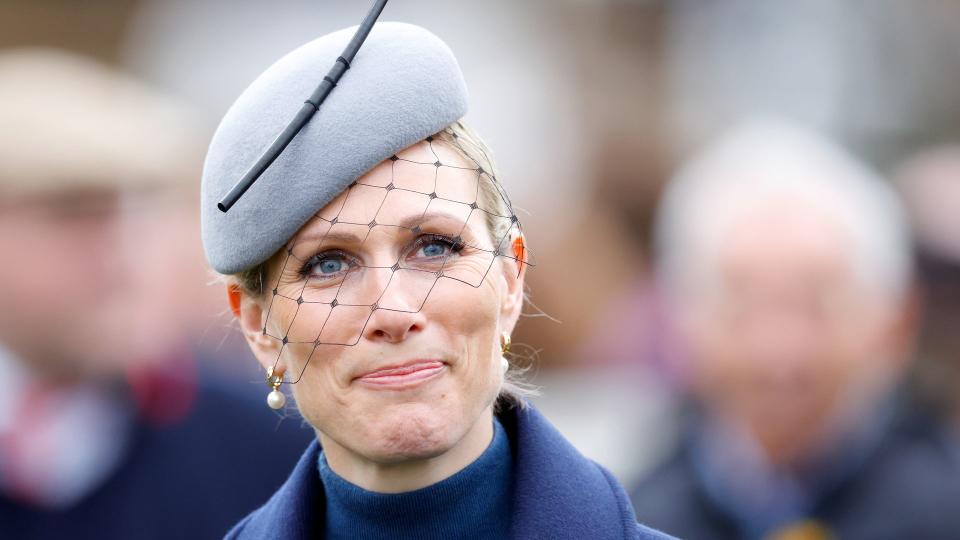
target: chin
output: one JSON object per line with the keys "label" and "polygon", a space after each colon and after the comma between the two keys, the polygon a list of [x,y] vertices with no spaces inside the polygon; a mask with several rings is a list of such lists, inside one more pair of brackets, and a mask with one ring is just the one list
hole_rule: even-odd
{"label": "chin", "polygon": [[467,426],[451,415],[453,411],[423,402],[409,402],[388,406],[373,419],[373,425],[368,425],[366,431],[368,438],[367,458],[384,463],[399,462],[416,459],[427,459],[441,455],[450,449],[467,432]]}

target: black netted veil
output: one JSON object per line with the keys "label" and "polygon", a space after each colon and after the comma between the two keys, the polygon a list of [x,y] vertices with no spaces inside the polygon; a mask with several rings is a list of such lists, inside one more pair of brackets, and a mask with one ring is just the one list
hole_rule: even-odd
{"label": "black netted veil", "polygon": [[[310,361],[326,347],[352,346],[359,342],[373,314],[379,309],[412,314],[421,310],[442,281],[479,288],[501,256],[521,264],[531,264],[524,245],[513,245],[522,228],[507,195],[491,170],[492,164],[485,151],[450,128],[394,156],[351,185],[342,196],[317,213],[314,218],[282,251],[283,264],[270,278],[269,300],[262,333],[282,343],[274,365],[275,369],[285,349],[292,346],[303,347],[308,355],[300,372],[284,379],[289,383],[298,383]],[[398,254],[397,259],[367,265],[357,254],[374,234],[400,235],[409,249]],[[271,324],[278,311],[294,313],[287,324]],[[348,242],[349,249],[335,248],[342,241]],[[329,275],[322,270],[337,270]],[[482,157],[482,163],[470,156]]]}

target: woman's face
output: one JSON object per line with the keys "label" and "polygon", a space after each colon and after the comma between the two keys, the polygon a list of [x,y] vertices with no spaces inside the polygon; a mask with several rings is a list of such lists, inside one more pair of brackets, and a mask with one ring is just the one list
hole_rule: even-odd
{"label": "woman's face", "polygon": [[[371,461],[391,463],[437,456],[455,446],[491,406],[502,385],[499,333],[512,331],[522,303],[522,276],[513,260],[495,256],[496,246],[488,231],[486,205],[478,195],[478,183],[490,181],[444,142],[420,142],[376,167],[320,211],[294,237],[270,265],[268,291],[263,299],[245,298],[241,318],[248,340],[264,367],[280,362],[302,414],[321,434],[351,452]],[[509,247],[512,236],[501,243]]]}

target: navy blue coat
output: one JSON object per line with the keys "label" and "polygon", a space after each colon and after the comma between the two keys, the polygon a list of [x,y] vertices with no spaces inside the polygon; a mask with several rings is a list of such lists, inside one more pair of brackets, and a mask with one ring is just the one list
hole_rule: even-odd
{"label": "navy blue coat", "polygon": [[[670,537],[637,524],[633,510],[624,490],[607,470],[582,455],[532,406],[522,410],[514,406],[498,415],[510,441],[515,467],[511,537],[523,539],[549,538],[553,540],[662,539]],[[316,442],[309,447],[284,485],[266,504],[239,523],[226,537],[232,540],[273,539],[286,540],[319,538],[323,537],[325,500],[324,490],[317,468],[320,447]]]}

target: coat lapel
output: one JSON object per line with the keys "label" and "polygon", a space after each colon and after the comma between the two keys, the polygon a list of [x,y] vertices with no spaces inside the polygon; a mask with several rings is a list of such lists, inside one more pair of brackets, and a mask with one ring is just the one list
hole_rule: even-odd
{"label": "coat lapel", "polygon": [[632,507],[625,493],[609,472],[581,454],[531,405],[523,409],[516,407],[504,412],[500,417],[510,439],[515,458],[514,511],[511,534],[514,538],[531,539],[541,538],[560,539],[620,539],[637,537],[637,526]]}
{"label": "coat lapel", "polygon": [[294,470],[286,481],[274,495],[259,509],[240,522],[227,534],[226,539],[265,539],[302,540],[322,538],[325,506],[323,489],[317,468],[320,449],[319,442],[315,439],[301,457]]}

